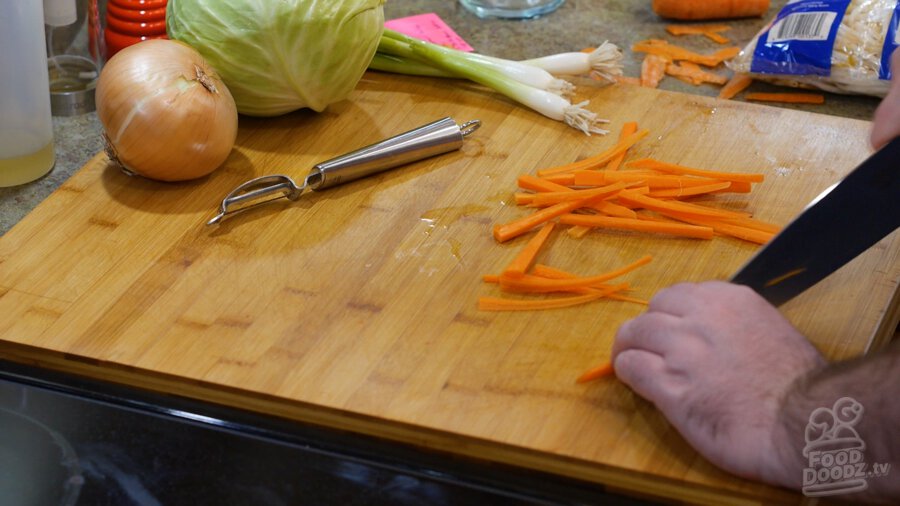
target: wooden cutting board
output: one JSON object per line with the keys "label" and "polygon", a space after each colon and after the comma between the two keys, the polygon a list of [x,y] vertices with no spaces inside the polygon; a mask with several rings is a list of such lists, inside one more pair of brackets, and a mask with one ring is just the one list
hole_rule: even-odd
{"label": "wooden cutting board", "polygon": [[[498,272],[517,252],[525,238],[498,245],[491,237],[491,226],[525,214],[511,202],[517,175],[592,155],[613,144],[621,123],[634,120],[652,132],[629,155],[722,170],[766,173],[767,178],[752,194],[721,198],[722,205],[747,209],[768,222],[787,223],[810,199],[868,156],[867,122],[625,86],[605,87],[580,81],[579,97],[592,99],[589,108],[610,119],[611,136],[587,136],[517,106],[487,90],[457,82],[367,74],[352,97],[321,114],[300,112],[273,119],[242,118],[237,146],[224,167],[203,181],[167,185],[124,175],[99,154],[0,240],[0,356],[7,358],[453,452],[594,481],[616,489],[701,503],[797,503],[797,495],[734,478],[701,459],[652,406],[613,379],[582,385],[573,381],[582,371],[607,359],[615,328],[644,309],[641,305],[606,300],[580,307],[533,313],[489,313],[476,310],[477,296],[497,294],[480,276]],[[832,359],[855,356],[884,341],[897,324],[900,237],[895,233],[822,283],[783,307],[784,313]],[[283,172],[300,180],[315,163],[448,115],[460,122],[478,118],[484,123],[461,150],[337,188],[257,208],[214,227],[204,227],[224,195],[247,178]],[[655,260],[627,278],[644,299],[671,283],[729,277],[756,249],[755,245],[723,237],[708,241],[598,231],[578,240],[558,232],[540,261],[578,273],[591,274],[618,267],[649,252]]]}

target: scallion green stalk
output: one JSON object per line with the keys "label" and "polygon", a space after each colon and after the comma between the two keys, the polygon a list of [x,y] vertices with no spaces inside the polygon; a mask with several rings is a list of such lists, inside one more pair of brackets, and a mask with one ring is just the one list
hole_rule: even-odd
{"label": "scallion green stalk", "polygon": [[586,101],[574,105],[568,100],[554,93],[527,85],[510,78],[490,65],[471,59],[456,58],[453,54],[436,49],[436,45],[414,40],[409,46],[420,59],[460,77],[465,78],[488,87],[552,119],[563,122],[587,134],[594,133],[605,134],[609,132],[597,126],[607,121],[598,118],[596,114],[585,109]]}
{"label": "scallion green stalk", "polygon": [[448,76],[467,79],[488,87],[552,119],[561,121],[589,135],[593,133],[605,134],[609,132],[598,126],[606,121],[586,109],[587,101],[574,104],[560,95],[561,91],[572,91],[563,86],[553,86],[551,81],[561,81],[554,78],[546,71],[527,64],[477,55],[443,47],[388,30],[387,29],[379,44],[378,54],[370,67],[371,69],[415,75]]}

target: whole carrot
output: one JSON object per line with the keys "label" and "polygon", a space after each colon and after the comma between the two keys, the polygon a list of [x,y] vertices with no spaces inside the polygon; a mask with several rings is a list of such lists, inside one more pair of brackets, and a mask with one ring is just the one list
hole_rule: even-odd
{"label": "whole carrot", "polygon": [[761,16],[767,12],[770,4],[770,0],[653,0],[652,5],[653,11],[660,16],[671,19],[692,20],[725,19]]}

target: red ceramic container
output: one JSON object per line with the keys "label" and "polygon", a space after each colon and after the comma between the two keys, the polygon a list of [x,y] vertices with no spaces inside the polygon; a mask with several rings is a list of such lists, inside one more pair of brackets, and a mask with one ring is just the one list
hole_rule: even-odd
{"label": "red ceramic container", "polygon": [[106,46],[106,58],[110,58],[120,50],[139,41],[155,38],[166,38],[165,11],[167,0],[108,0],[104,33],[104,38]]}
{"label": "red ceramic container", "polygon": [[122,7],[114,3],[108,3],[107,8],[108,17],[114,17],[123,20],[138,22],[165,20],[166,12],[165,7],[152,9],[141,9],[139,10]]}

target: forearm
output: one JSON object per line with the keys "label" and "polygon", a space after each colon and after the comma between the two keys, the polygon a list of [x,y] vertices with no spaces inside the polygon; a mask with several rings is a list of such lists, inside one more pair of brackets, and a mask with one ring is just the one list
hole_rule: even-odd
{"label": "forearm", "polygon": [[783,400],[775,435],[778,457],[784,468],[772,480],[791,487],[801,489],[808,495],[838,495],[843,491],[850,499],[900,499],[900,342],[891,347],[876,355],[830,365],[813,371],[797,380]]}

